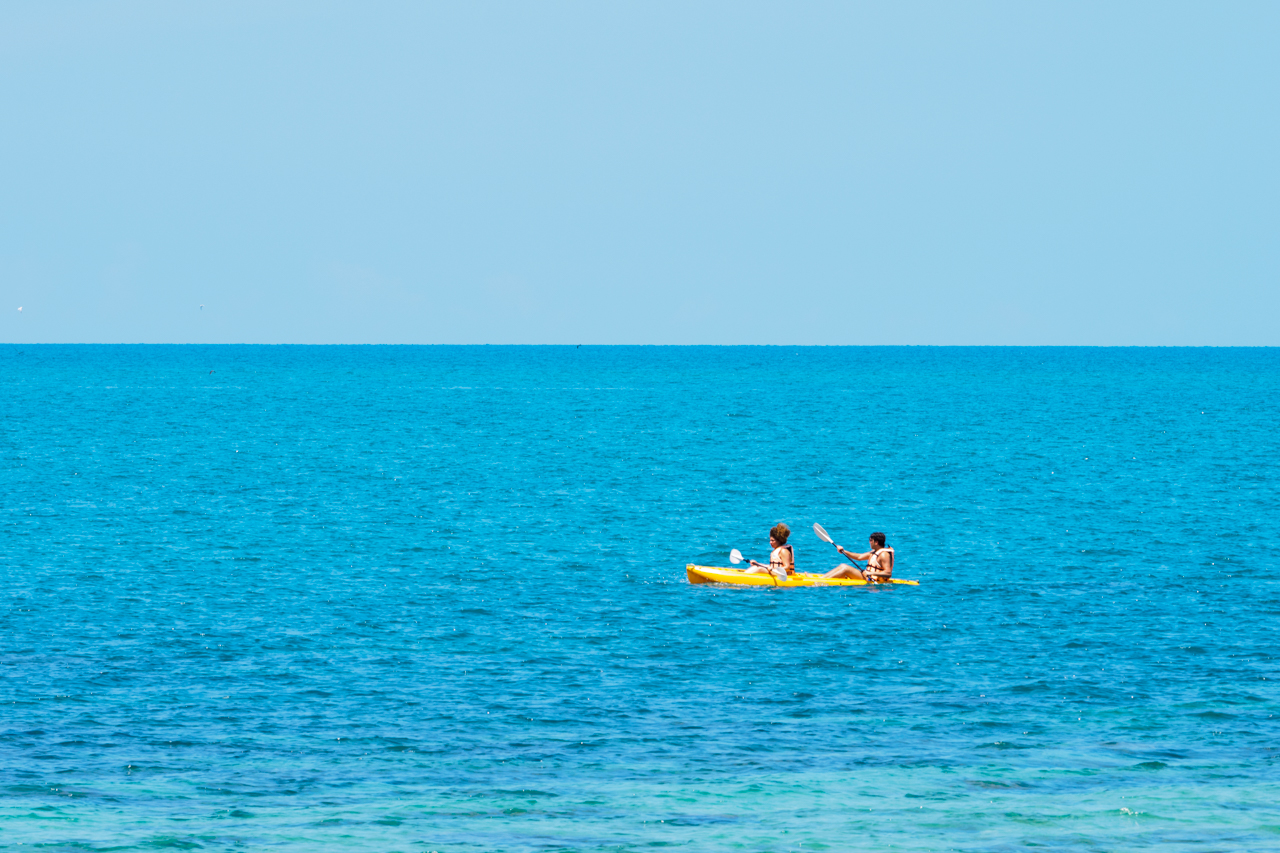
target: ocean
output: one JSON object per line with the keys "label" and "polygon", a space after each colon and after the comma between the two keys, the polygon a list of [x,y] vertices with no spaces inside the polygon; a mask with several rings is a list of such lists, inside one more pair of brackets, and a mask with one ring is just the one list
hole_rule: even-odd
{"label": "ocean", "polygon": [[[1268,349],[0,345],[0,847],[52,850],[494,851],[1123,850],[1203,851],[1280,849],[1280,499],[1280,351]],[[882,530],[897,553],[895,573],[920,587],[783,589],[689,585],[684,564],[726,565],[730,548],[765,560],[770,526],[788,523],[800,570],[828,569],[841,560],[811,529],[817,521],[850,550]]]}

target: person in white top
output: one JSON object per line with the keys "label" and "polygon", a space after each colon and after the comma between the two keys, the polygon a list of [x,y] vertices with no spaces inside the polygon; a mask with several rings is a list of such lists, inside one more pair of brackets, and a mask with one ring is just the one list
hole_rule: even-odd
{"label": "person in white top", "polygon": [[863,569],[853,565],[842,564],[823,575],[828,578],[857,578],[872,583],[882,583],[890,581],[894,563],[894,551],[892,547],[887,547],[885,533],[875,532],[869,536],[870,550],[864,553],[851,553],[837,545],[838,551],[851,560],[866,560],[868,565]]}
{"label": "person in white top", "polygon": [[794,552],[792,546],[786,544],[789,537],[790,531],[787,525],[779,522],[770,532],[770,545],[771,549],[770,560],[768,565],[752,560],[748,560],[753,568],[745,570],[749,573],[771,573],[780,579],[785,579],[787,575],[794,574],[795,570]]}

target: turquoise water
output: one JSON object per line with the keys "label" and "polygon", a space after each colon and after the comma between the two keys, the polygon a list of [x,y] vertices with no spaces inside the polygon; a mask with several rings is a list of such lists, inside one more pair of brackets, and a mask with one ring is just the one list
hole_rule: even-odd
{"label": "turquoise water", "polygon": [[[1255,850],[1280,848],[1279,560],[1280,352],[1269,350],[1098,349],[8,346],[0,347],[3,522],[0,557],[0,846],[64,850],[239,849],[391,851],[720,850]],[[810,531],[817,521],[851,549],[882,529],[898,552],[897,576],[921,580],[920,588],[769,590],[688,585],[684,563],[724,564],[731,547],[762,558],[773,523],[790,523],[800,569],[829,568],[837,555]]]}

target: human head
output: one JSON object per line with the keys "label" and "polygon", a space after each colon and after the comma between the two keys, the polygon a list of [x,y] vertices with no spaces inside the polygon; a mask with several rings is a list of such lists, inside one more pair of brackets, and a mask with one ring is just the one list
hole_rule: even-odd
{"label": "human head", "polygon": [[870,534],[870,540],[877,548],[881,548],[885,547],[886,535],[881,532],[874,532]]}
{"label": "human head", "polygon": [[788,526],[783,523],[779,523],[770,530],[770,538],[776,541],[779,546],[786,544],[788,538],[790,533]]}

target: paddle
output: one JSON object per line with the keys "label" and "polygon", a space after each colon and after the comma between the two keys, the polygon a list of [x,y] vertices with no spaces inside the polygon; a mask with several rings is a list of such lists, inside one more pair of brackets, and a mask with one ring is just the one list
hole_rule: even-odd
{"label": "paddle", "polygon": [[855,567],[862,569],[863,567],[850,557],[834,542],[832,538],[820,524],[816,523],[813,526],[814,531],[819,538],[828,543],[833,545],[839,553],[848,558]]}
{"label": "paddle", "polygon": [[[735,565],[745,561],[755,564],[755,561],[746,560],[738,549],[731,549],[730,556],[730,562]],[[771,569],[769,574],[773,579],[776,587],[778,583],[778,579]]]}

